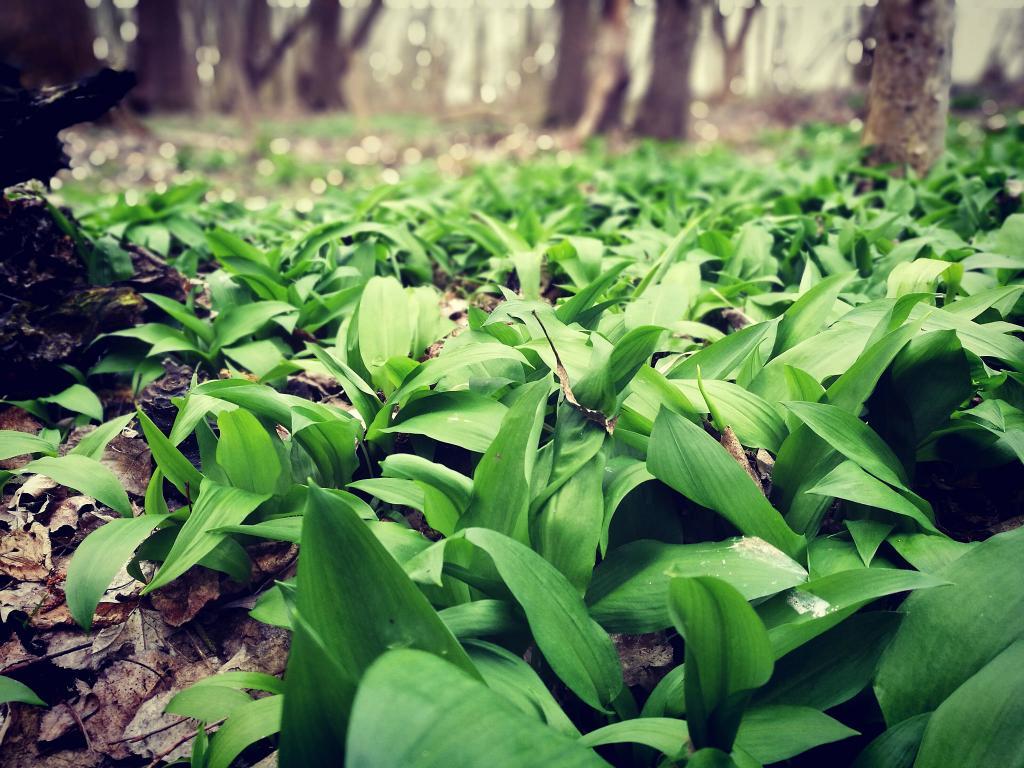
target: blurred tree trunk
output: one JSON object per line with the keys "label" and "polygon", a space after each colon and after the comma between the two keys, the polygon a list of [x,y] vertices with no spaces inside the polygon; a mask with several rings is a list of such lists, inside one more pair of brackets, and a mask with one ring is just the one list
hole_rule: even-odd
{"label": "blurred tree trunk", "polygon": [[135,46],[135,67],[140,83],[131,96],[132,104],[142,111],[184,111],[194,107],[198,85],[193,52],[185,50],[180,0],[139,0],[137,8],[138,37]]}
{"label": "blurred tree trunk", "polygon": [[556,73],[549,92],[545,124],[551,126],[573,125],[579,119],[584,110],[587,88],[587,63],[589,56],[591,33],[591,0],[562,0],[559,4],[561,11],[560,31],[557,48],[558,58]]}
{"label": "blurred tree trunk", "polygon": [[686,138],[689,105],[691,98],[691,65],[696,42],[700,30],[701,0],[658,0],[652,46],[653,64],[650,81],[635,122],[634,129],[638,134],[665,140]]}
{"label": "blurred tree trunk", "polygon": [[948,113],[955,6],[955,0],[881,0],[879,7],[877,44],[869,93],[869,111],[862,142],[873,147],[872,157],[875,162],[909,165],[919,174],[925,173],[943,152]]}
{"label": "blurred tree trunk", "polygon": [[[219,0],[216,7],[218,48],[221,54],[215,82],[217,107],[222,111],[237,112],[242,115],[245,124],[249,125],[252,112],[252,95],[246,70],[246,54],[252,42],[245,36],[246,28],[239,20],[249,20],[253,0]],[[254,0],[264,5],[263,0]]]}
{"label": "blurred tree trunk", "polygon": [[314,111],[324,111],[344,108],[340,79],[343,74],[343,52],[340,38],[342,18],[342,9],[338,0],[312,0],[309,10],[313,30],[312,59],[313,69],[303,74],[308,83],[304,89],[307,106]]}
{"label": "blurred tree trunk", "polygon": [[68,83],[94,71],[101,66],[94,56],[92,46],[94,36],[91,12],[83,2],[67,2],[63,0],[1,0],[0,5],[0,60],[17,67],[22,71],[22,82],[27,88]]}
{"label": "blurred tree trunk", "polygon": [[627,15],[630,0],[605,0],[597,40],[593,75],[587,93],[584,110],[574,127],[570,142],[580,144],[596,132],[604,132],[620,124],[629,81],[629,74],[627,58],[628,46],[628,34]]}
{"label": "blurred tree trunk", "polygon": [[303,73],[304,85],[301,89],[308,107],[313,110],[320,111],[345,108],[346,102],[342,84],[349,71],[355,54],[363,48],[368,41],[375,23],[384,5],[383,0],[372,0],[357,22],[348,39],[341,39],[342,27],[342,13],[340,4],[335,0],[313,0],[307,13],[300,22],[304,25],[311,24],[314,28],[314,71]]}
{"label": "blurred tree trunk", "polygon": [[862,46],[862,52],[860,60],[853,65],[853,79],[855,86],[866,87],[870,84],[875,45],[877,44],[876,27],[877,7],[861,6],[860,11],[860,28],[857,37]]}
{"label": "blurred tree trunk", "polygon": [[733,92],[732,85],[735,80],[743,74],[746,41],[754,19],[761,6],[756,0],[753,5],[743,9],[739,29],[735,37],[730,41],[726,27],[727,17],[723,15],[720,9],[712,9],[712,29],[719,43],[722,53],[722,84],[719,98],[723,100],[728,99]]}

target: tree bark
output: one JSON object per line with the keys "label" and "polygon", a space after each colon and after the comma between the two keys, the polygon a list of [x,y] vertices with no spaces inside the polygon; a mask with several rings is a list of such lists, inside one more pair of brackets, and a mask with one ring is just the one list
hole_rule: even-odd
{"label": "tree bark", "polygon": [[344,108],[344,104],[340,82],[344,62],[340,34],[342,18],[342,8],[337,0],[313,0],[309,10],[313,32],[313,71],[306,73],[308,84],[306,98],[308,107],[315,111],[324,111]]}
{"label": "tree bark", "polygon": [[561,16],[558,46],[558,59],[556,73],[549,92],[545,124],[549,126],[573,125],[583,113],[587,89],[587,62],[589,57],[591,32],[591,0],[560,0]]}
{"label": "tree bark", "polygon": [[139,33],[135,46],[135,67],[140,83],[130,99],[134,106],[142,111],[184,111],[193,108],[198,84],[193,52],[185,50],[180,0],[138,0],[137,15]]}
{"label": "tree bark", "polygon": [[240,113],[248,125],[252,109],[252,95],[246,70],[246,53],[252,41],[245,37],[245,27],[238,21],[247,18],[254,0],[219,0],[216,7],[217,17],[217,34],[220,57],[215,84],[217,106],[223,111]]}
{"label": "tree bark", "polygon": [[658,0],[652,46],[653,64],[650,82],[635,121],[634,129],[637,134],[664,140],[685,138],[688,124],[688,111],[691,98],[691,64],[700,26],[701,0]]}
{"label": "tree bark", "polygon": [[62,84],[76,80],[99,69],[101,65],[93,55],[92,43],[94,35],[91,13],[83,2],[66,2],[62,0],[3,0],[0,4],[0,61],[18,67],[22,73],[21,81],[27,87]]}
{"label": "tree bark", "polygon": [[878,11],[878,36],[869,94],[869,111],[863,137],[863,144],[873,147],[872,158],[875,162],[909,165],[919,174],[925,174],[943,151],[948,113],[955,6],[954,0],[881,0]]}
{"label": "tree bark", "polygon": [[628,46],[627,12],[629,5],[629,0],[605,0],[596,46],[596,61],[583,112],[573,129],[570,142],[574,144],[580,144],[595,133],[606,131],[619,124],[629,82],[629,74],[627,58]]}
{"label": "tree bark", "polygon": [[723,58],[722,83],[719,98],[726,101],[732,93],[732,82],[744,73],[744,58],[746,41],[754,19],[761,6],[756,2],[751,6],[743,9],[740,27],[734,39],[730,41],[728,35],[726,27],[726,17],[717,9],[712,10],[712,28],[721,48]]}

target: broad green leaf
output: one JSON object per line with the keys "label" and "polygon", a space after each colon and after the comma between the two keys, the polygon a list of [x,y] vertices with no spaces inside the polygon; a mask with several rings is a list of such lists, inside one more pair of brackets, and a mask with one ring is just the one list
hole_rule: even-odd
{"label": "broad green leaf", "polygon": [[27,454],[40,453],[51,456],[57,453],[57,444],[34,434],[11,430],[0,430],[0,461]]}
{"label": "broad green leaf", "polygon": [[808,290],[787,309],[779,322],[772,354],[778,355],[817,333],[829,318],[840,291],[853,278],[853,273],[833,275],[824,279]]}
{"label": "broad green leaf", "polygon": [[768,681],[772,675],[773,658],[767,632],[760,619],[740,593],[723,581],[711,577],[676,578],[670,582],[668,592],[669,611],[674,623],[686,641],[686,674],[684,686],[688,728],[695,749],[706,747],[730,750],[737,735],[746,702],[753,691]]}
{"label": "broad green leaf", "polygon": [[561,708],[534,669],[519,656],[497,645],[479,640],[468,640],[464,644],[470,658],[488,686],[530,716],[540,716],[552,729],[571,737],[579,737],[579,732]]}
{"label": "broad green leaf", "polygon": [[47,706],[46,702],[40,698],[27,686],[21,682],[5,676],[0,676],[0,704],[4,704],[12,702],[17,702],[37,706]]}
{"label": "broad green leaf", "polygon": [[539,381],[523,387],[518,399],[509,409],[501,423],[498,433],[477,465],[474,475],[472,497],[468,508],[459,521],[461,529],[476,526],[489,528],[524,542],[528,540],[527,514],[530,495],[530,481],[536,448],[543,420],[544,405],[548,394],[548,381]]}
{"label": "broad green leaf", "polygon": [[96,607],[116,576],[131,558],[141,543],[152,533],[153,529],[166,519],[168,515],[143,515],[135,518],[115,519],[107,522],[84,539],[74,553],[67,569],[65,593],[69,611],[77,623],[86,631],[90,631]]}
{"label": "broad green leaf", "polygon": [[903,488],[908,481],[903,467],[898,458],[879,436],[866,424],[854,415],[838,407],[824,403],[791,402],[784,405],[824,441],[861,467],[885,482]]}
{"label": "broad green leaf", "polygon": [[210,740],[208,751],[206,757],[206,768],[230,768],[244,749],[260,740],[276,734],[281,729],[283,696],[275,695],[253,701],[234,710],[225,724],[220,727]]}
{"label": "broad green leaf", "polygon": [[736,746],[763,764],[778,763],[819,746],[859,735],[857,731],[851,729],[820,711],[809,707],[786,705],[778,705],[753,708],[746,712],[736,737]]}
{"label": "broad green leaf", "polygon": [[674,576],[712,576],[727,582],[749,600],[772,595],[806,581],[807,573],[802,567],[776,548],[758,538],[739,538],[725,541],[677,545],[648,540],[634,541],[612,550],[596,569],[586,599],[592,616],[609,631],[635,633],[654,632],[671,626],[666,600],[669,581]]}
{"label": "broad green leaf", "polygon": [[281,470],[281,464],[271,438],[261,423],[248,411],[241,409],[225,411],[218,415],[217,423],[220,435],[216,452],[217,463],[227,476],[232,486],[260,495],[273,495]]}
{"label": "broad green leaf", "polygon": [[103,421],[103,406],[96,394],[90,389],[82,384],[74,384],[61,392],[52,396],[39,398],[41,402],[56,404],[67,410],[86,415],[97,421]]}
{"label": "broad green leaf", "polygon": [[805,583],[758,606],[758,612],[768,629],[776,658],[787,654],[841,622],[858,609],[880,597],[910,590],[925,590],[945,584],[944,580],[927,574],[892,568],[859,568],[830,574]]}
{"label": "broad green leaf", "polygon": [[412,341],[412,328],[409,315],[409,305],[404,288],[394,277],[372,277],[365,286],[360,300],[358,312],[359,350],[367,370],[374,376],[391,357],[404,357],[409,355]]}
{"label": "broad green leaf", "polygon": [[225,486],[204,478],[188,517],[175,538],[172,546],[158,572],[141,593],[145,594],[166,585],[182,574],[208,554],[223,540],[224,534],[214,532],[219,528],[240,523],[264,501],[268,498],[268,494],[257,494],[238,488]]}
{"label": "broad green leaf", "polygon": [[282,766],[312,766],[345,751],[345,733],[357,685],[371,663],[387,650],[398,647],[421,648],[451,661],[471,675],[477,675],[470,660],[424,596],[370,530],[346,497],[311,487],[304,516],[297,580],[293,640],[285,679],[286,689],[280,757]]}
{"label": "broad green leaf", "polygon": [[686,748],[689,738],[687,723],[683,720],[659,717],[643,717],[610,724],[590,732],[579,738],[579,743],[584,746],[591,747],[625,743],[641,744],[652,748],[671,758],[679,757]]}
{"label": "broad green leaf", "polygon": [[157,466],[168,480],[186,497],[193,500],[197,497],[203,476],[166,436],[160,430],[142,410],[138,408],[137,415],[147,443]]}
{"label": "broad green leaf", "polygon": [[933,520],[905,495],[890,487],[866,472],[852,461],[842,461],[806,493],[838,498],[876,508],[886,510],[911,519],[918,523],[924,530],[938,533]]}
{"label": "broad green leaf", "polygon": [[943,768],[947,766],[1024,766],[1024,742],[1020,737],[1024,723],[1024,640],[1017,640],[996,656],[979,671],[967,680],[936,708],[927,723],[915,764],[915,768]]}
{"label": "broad green leaf", "polygon": [[487,553],[499,575],[524,611],[535,641],[552,669],[570,689],[585,702],[596,709],[604,709],[615,699],[622,687],[622,674],[617,654],[611,640],[602,628],[589,616],[581,598],[573,587],[559,571],[530,549],[507,536],[485,528],[470,528],[462,532],[466,539]]}
{"label": "broad green leaf", "polygon": [[760,323],[749,326],[713,343],[684,360],[669,371],[667,375],[668,379],[696,379],[698,367],[706,379],[725,379],[752,355],[771,327],[773,323]]}
{"label": "broad green leaf", "polygon": [[126,493],[113,473],[106,467],[94,459],[79,454],[69,454],[61,457],[45,456],[30,462],[15,471],[20,474],[42,474],[60,484],[92,497],[119,513],[123,517],[132,517],[132,508]]}
{"label": "broad green leaf", "polygon": [[746,535],[760,538],[791,557],[799,554],[804,549],[804,540],[789,528],[778,511],[773,508],[761,491],[722,446],[701,428],[683,417],[664,410],[658,415],[650,441],[647,463],[650,473],[696,503],[719,513]]}
{"label": "broad green leaf", "polygon": [[[347,768],[379,768],[409,766],[420,768],[533,768],[540,765],[579,768],[608,765],[593,752],[524,713],[459,668],[435,656],[416,650],[391,650],[375,662],[367,672],[354,698],[344,761]],[[320,764],[336,759],[342,752],[310,752],[314,762],[296,763],[282,750],[281,768]]]}
{"label": "broad green leaf", "polygon": [[81,455],[98,460],[102,458],[108,443],[125,429],[130,421],[135,417],[133,412],[110,420],[100,425],[83,437],[68,453]]}
{"label": "broad green leaf", "polygon": [[771,680],[754,695],[754,705],[778,704],[799,705],[821,710],[830,709],[852,698],[871,683],[880,657],[898,627],[902,615],[888,612],[867,612],[852,616],[800,648],[777,659]]}
{"label": "broad green leaf", "polygon": [[508,410],[503,404],[491,398],[470,391],[435,392],[413,401],[400,410],[396,419],[392,420],[387,428],[381,429],[382,434],[413,434],[424,435],[440,442],[464,447],[471,451],[485,453],[499,431],[502,420]]}
{"label": "broad green leaf", "polygon": [[923,734],[931,713],[925,713],[914,716],[891,727],[871,742],[858,756],[850,768],[913,768]]}
{"label": "broad green leaf", "polygon": [[934,576],[949,581],[949,585],[911,595],[900,608],[906,617],[882,659],[875,682],[875,692],[887,723],[894,724],[920,713],[934,710],[957,688],[1009,645],[1024,637],[1024,527],[986,540],[936,572]]}

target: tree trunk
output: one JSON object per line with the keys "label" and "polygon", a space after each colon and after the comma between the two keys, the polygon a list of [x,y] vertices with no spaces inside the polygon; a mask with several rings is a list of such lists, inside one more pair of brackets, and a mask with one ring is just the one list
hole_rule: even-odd
{"label": "tree trunk", "polygon": [[634,129],[638,134],[664,140],[686,138],[689,104],[691,97],[691,63],[700,26],[701,7],[699,0],[658,0],[652,48],[653,64],[650,82],[636,118]]}
{"label": "tree trunk", "polygon": [[184,111],[193,108],[198,85],[193,52],[185,50],[180,0],[138,0],[137,15],[139,32],[135,47],[135,66],[139,79],[139,85],[132,95],[131,100],[134,106],[142,111]]}
{"label": "tree trunk", "polygon": [[719,96],[720,100],[726,100],[733,94],[732,86],[735,79],[743,74],[746,41],[755,17],[761,6],[757,2],[751,6],[743,9],[739,29],[734,39],[730,41],[728,35],[726,27],[726,17],[717,9],[712,9],[712,29],[719,42],[722,54],[722,81]]}
{"label": "tree trunk", "polygon": [[569,143],[580,144],[596,132],[606,131],[619,124],[629,81],[629,74],[627,58],[628,46],[627,12],[629,5],[628,0],[605,0],[596,48],[596,61],[583,112],[573,129]]}
{"label": "tree trunk", "polygon": [[239,113],[247,127],[251,122],[253,95],[250,88],[247,70],[246,54],[250,43],[245,36],[245,27],[238,21],[247,18],[254,0],[220,0],[216,6],[217,16],[217,34],[220,57],[215,83],[217,107],[222,111]]}
{"label": "tree trunk", "polygon": [[309,108],[315,111],[326,111],[344,108],[340,79],[343,74],[344,58],[340,36],[342,17],[342,8],[337,0],[313,0],[309,10],[313,32],[313,70],[306,73],[307,86],[306,91],[306,101]]}
{"label": "tree trunk", "polygon": [[943,152],[948,111],[955,7],[954,0],[882,0],[879,7],[877,44],[869,95],[869,111],[862,142],[873,147],[872,157],[875,162],[908,165],[923,175]]}
{"label": "tree trunk", "polygon": [[580,117],[585,107],[587,72],[591,32],[591,0],[560,0],[561,18],[558,45],[558,59],[556,73],[549,92],[545,124],[549,126],[573,125]]}
{"label": "tree trunk", "polygon": [[92,44],[94,35],[91,13],[83,2],[67,2],[63,0],[1,0],[0,5],[0,61],[18,67],[22,72],[22,83],[30,88],[71,82],[95,71],[101,66],[93,54]]}

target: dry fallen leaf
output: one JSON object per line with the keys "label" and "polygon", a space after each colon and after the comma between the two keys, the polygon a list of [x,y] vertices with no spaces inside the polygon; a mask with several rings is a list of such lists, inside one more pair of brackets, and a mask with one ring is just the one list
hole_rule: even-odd
{"label": "dry fallen leaf", "polygon": [[207,604],[220,596],[219,577],[214,571],[197,566],[192,568],[181,577],[164,587],[154,592],[151,597],[152,604],[160,613],[165,622],[175,627],[179,627],[193,619]]}
{"label": "dry fallen leaf", "polygon": [[46,527],[34,521],[27,530],[16,528],[0,538],[0,572],[20,581],[46,581],[52,567],[50,535]]}

